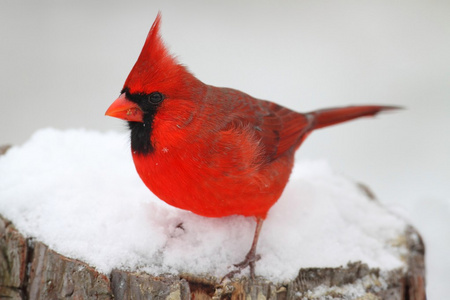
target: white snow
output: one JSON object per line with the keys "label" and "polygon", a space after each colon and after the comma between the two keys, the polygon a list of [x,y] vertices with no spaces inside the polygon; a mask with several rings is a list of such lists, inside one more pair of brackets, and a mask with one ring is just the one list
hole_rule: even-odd
{"label": "white snow", "polygon": [[[63,131],[52,129],[43,129],[36,132],[28,142],[21,146],[11,148],[0,160],[0,214],[11,220],[22,233],[48,244],[51,248],[69,257],[83,260],[105,274],[116,268],[134,270],[139,269],[152,273],[175,273],[179,272],[208,273],[223,276],[232,264],[241,261],[249,249],[253,235],[255,223],[253,219],[237,216],[222,218],[206,218],[169,206],[152,194],[140,180],[134,168],[129,148],[128,135],[113,132],[103,133],[79,129]],[[398,248],[388,246],[404,231],[405,222],[381,207],[377,202],[369,200],[352,181],[332,171],[325,161],[297,162],[285,193],[270,211],[261,233],[258,251],[263,258],[257,263],[256,273],[276,281],[293,279],[301,267],[335,267],[359,260],[384,270],[403,266]]]}

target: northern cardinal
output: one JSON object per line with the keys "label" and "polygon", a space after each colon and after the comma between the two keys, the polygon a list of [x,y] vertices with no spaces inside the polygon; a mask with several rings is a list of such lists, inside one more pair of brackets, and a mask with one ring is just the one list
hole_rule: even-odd
{"label": "northern cardinal", "polygon": [[255,253],[260,230],[269,210],[280,197],[288,181],[293,165],[295,151],[313,130],[365,116],[372,116],[382,111],[396,108],[391,106],[354,106],[324,109],[306,113],[299,113],[269,101],[256,99],[238,90],[210,86],[197,79],[168,52],[159,33],[161,17],[159,13],[151,28],[139,57],[127,78],[120,95],[106,111],[106,115],[126,120],[131,130],[131,145],[132,155],[137,172],[147,187],[162,200],[173,206],[207,217],[220,217],[238,215],[255,217],[257,223],[252,245],[244,260],[235,265],[237,269],[226,276],[231,277],[246,267],[250,267],[250,275],[254,279],[255,262],[261,257]]}

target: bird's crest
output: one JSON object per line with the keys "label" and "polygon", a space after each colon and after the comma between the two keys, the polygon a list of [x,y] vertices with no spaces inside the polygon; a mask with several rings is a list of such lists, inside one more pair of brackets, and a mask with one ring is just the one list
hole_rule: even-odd
{"label": "bird's crest", "polygon": [[159,32],[161,20],[161,13],[158,14],[149,32],[142,50],[137,61],[131,71],[123,87],[127,87],[131,93],[147,93],[151,92],[156,88],[172,83],[173,84],[180,76],[180,72],[186,72],[183,66],[179,65],[173,56],[172,57],[163,42]]}

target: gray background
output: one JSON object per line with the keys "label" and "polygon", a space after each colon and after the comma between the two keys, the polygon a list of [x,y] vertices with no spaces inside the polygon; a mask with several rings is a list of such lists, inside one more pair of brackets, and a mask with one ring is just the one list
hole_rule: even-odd
{"label": "gray background", "polygon": [[395,113],[385,114],[374,120],[363,120],[319,131],[311,135],[298,154],[299,159],[327,159],[337,172],[366,183],[371,187],[383,203],[396,212],[411,219],[423,234],[427,244],[428,288],[430,299],[444,299],[449,292],[450,264],[448,254],[450,243],[450,170],[449,166],[450,142],[450,1],[444,1],[272,1],[169,1],[140,1],[125,3],[110,1],[0,1],[0,144],[23,144],[36,129],[50,126],[62,129],[82,127],[104,131],[127,129],[122,121],[102,116],[110,103],[117,97],[125,79],[139,54],[147,33],[158,11],[163,13],[162,34],[171,51],[201,80],[212,85],[234,87],[257,97],[274,101],[298,111],[306,111],[331,106],[371,103],[401,105],[408,109]]}

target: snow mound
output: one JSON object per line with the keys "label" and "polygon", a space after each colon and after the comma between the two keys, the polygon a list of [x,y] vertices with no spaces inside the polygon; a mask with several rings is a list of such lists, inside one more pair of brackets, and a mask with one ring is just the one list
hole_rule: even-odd
{"label": "snow mound", "polygon": [[[222,277],[232,264],[241,261],[251,245],[255,224],[253,219],[240,216],[221,218],[204,218],[169,206],[152,194],[143,184],[135,171],[129,148],[128,135],[114,132],[103,133],[85,130],[67,130],[43,129],[36,132],[29,141],[22,146],[12,147],[0,160],[0,214],[11,220],[22,233],[46,243],[51,248],[66,256],[84,261],[106,274],[114,268],[133,270],[140,269],[153,274],[187,272],[195,274],[208,273]],[[406,225],[404,221],[389,213],[376,202],[371,200],[351,181],[333,172],[325,161],[298,162],[283,195],[270,211],[261,233],[258,250],[262,257],[256,267],[257,274],[276,281],[292,280],[300,268],[313,267],[335,267],[359,260],[382,270],[404,266],[398,249],[389,245],[403,233]]]}

